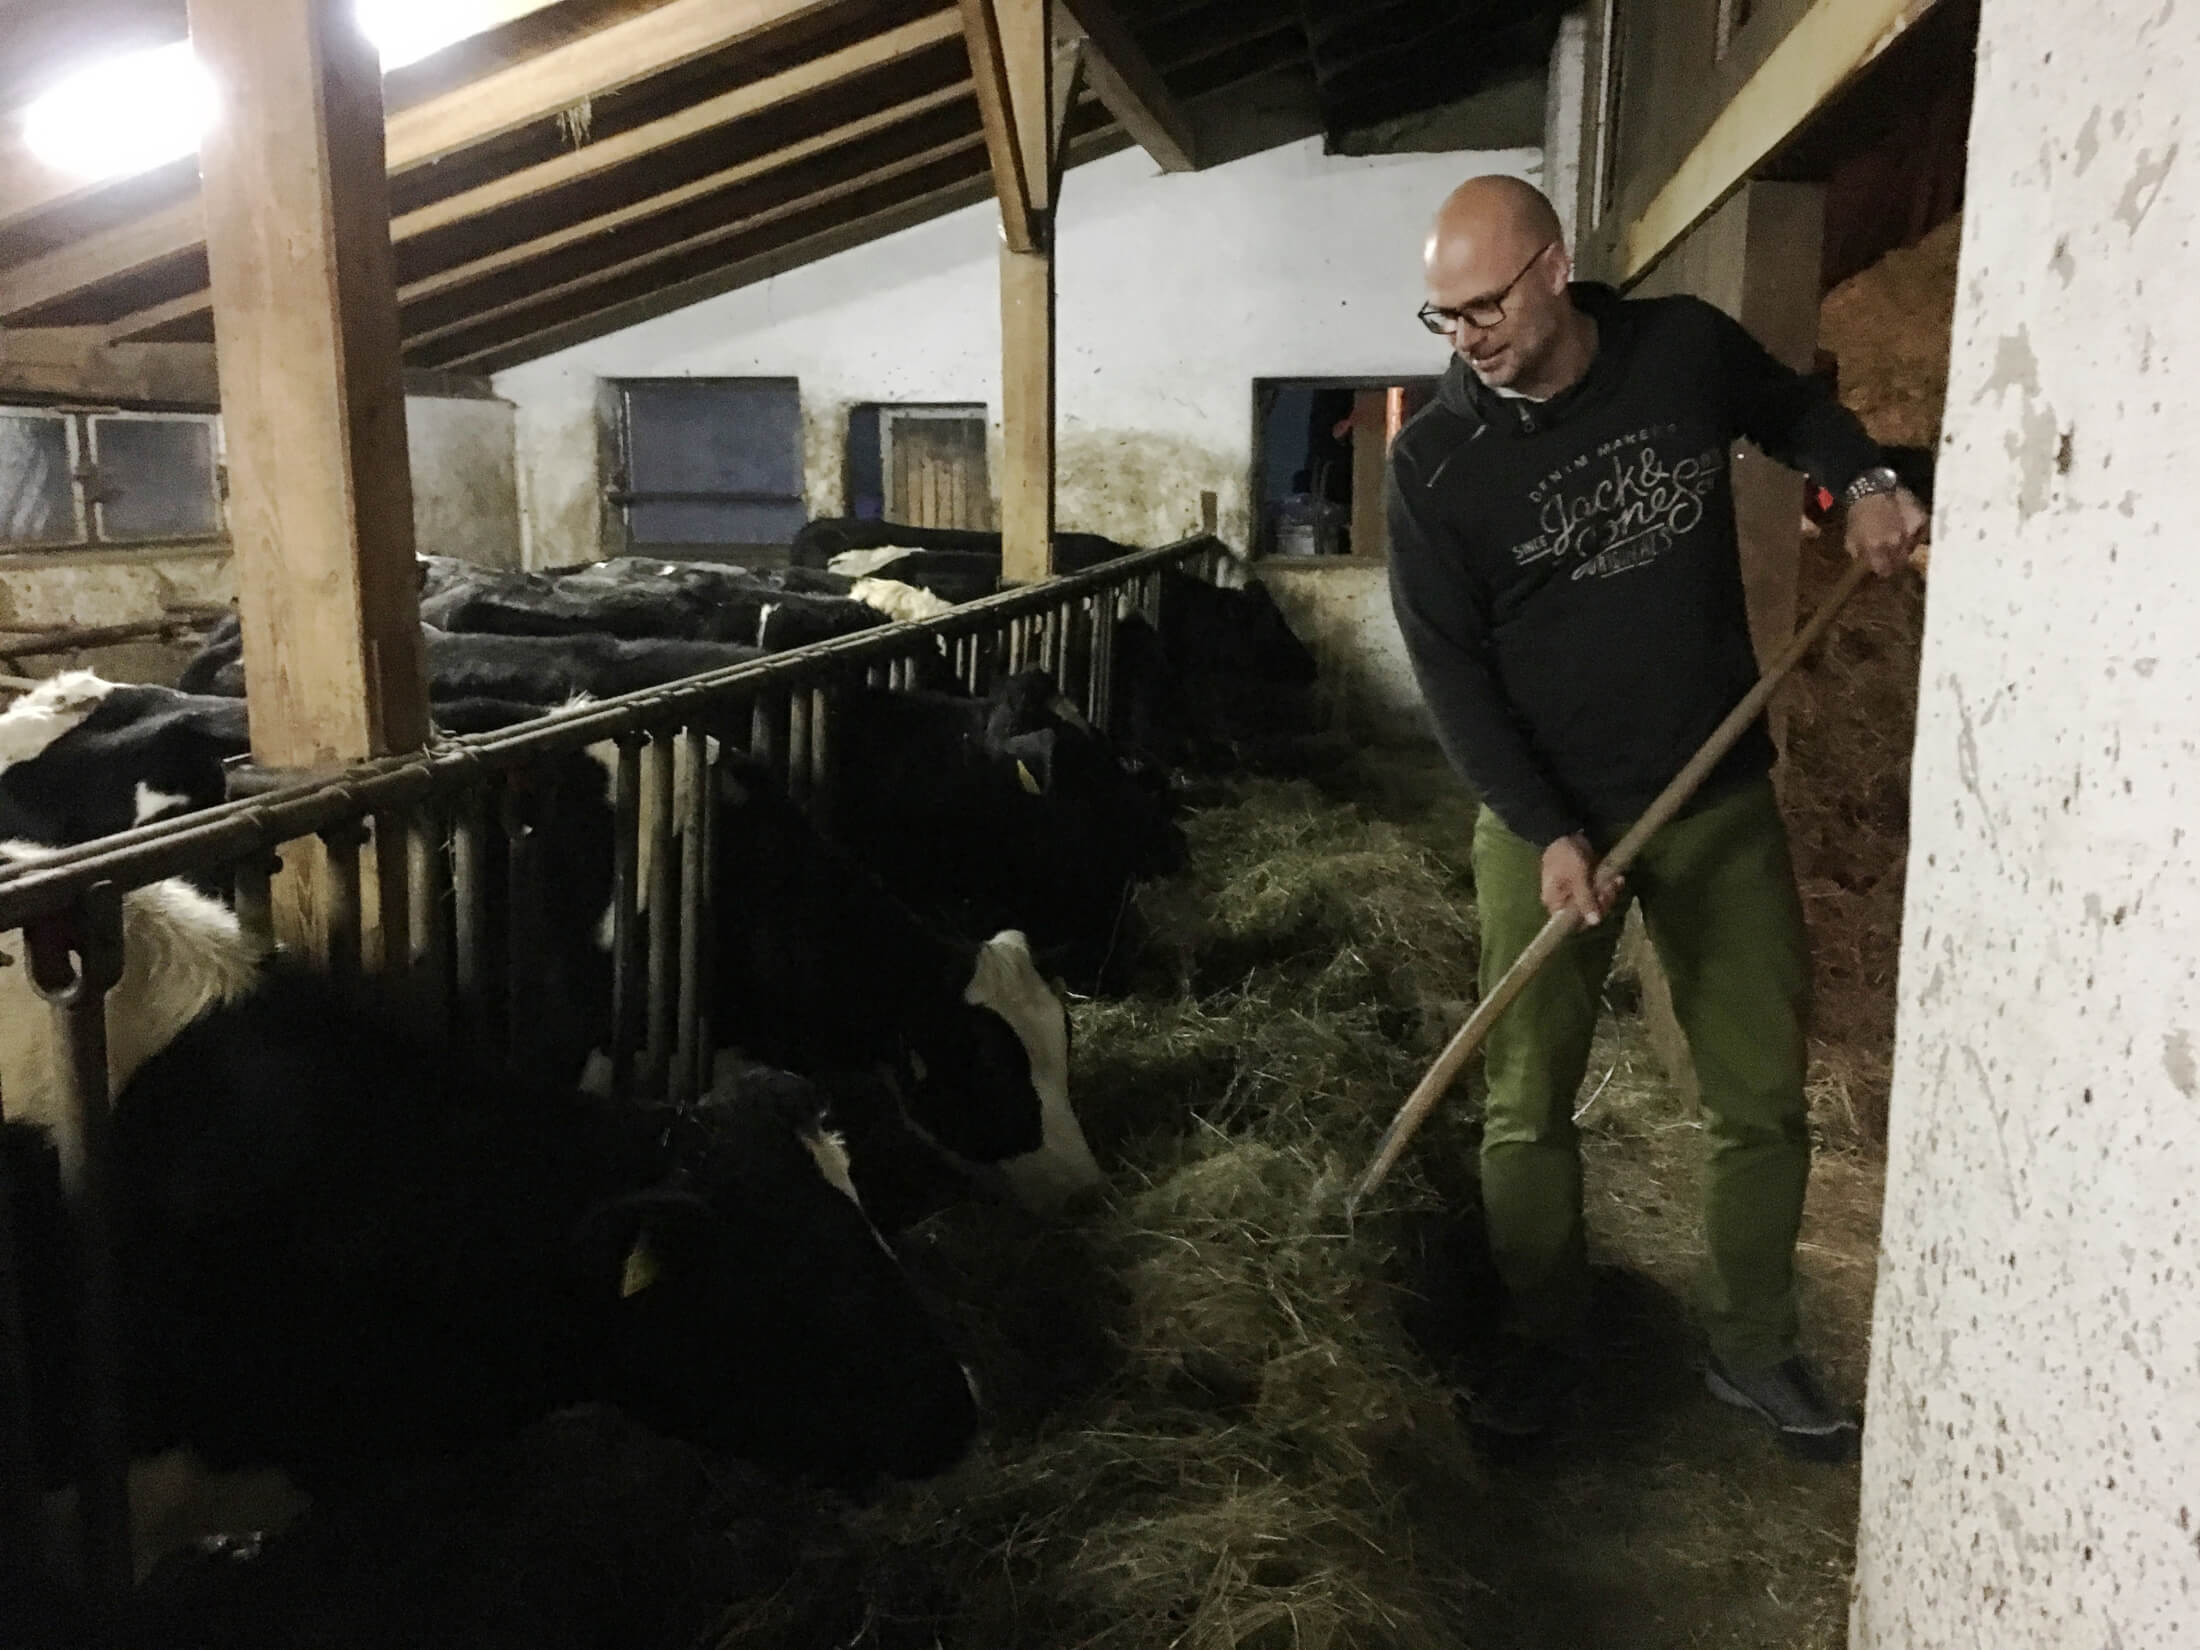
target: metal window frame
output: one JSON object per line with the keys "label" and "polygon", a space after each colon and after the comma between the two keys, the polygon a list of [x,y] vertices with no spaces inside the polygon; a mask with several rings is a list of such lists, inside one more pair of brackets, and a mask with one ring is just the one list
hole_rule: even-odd
{"label": "metal window frame", "polygon": [[119,536],[109,531],[106,515],[106,500],[98,482],[102,460],[99,448],[100,426],[110,422],[149,422],[198,425],[208,430],[214,523],[209,535],[218,537],[227,531],[226,460],[223,428],[219,414],[148,411],[128,409],[86,409],[77,413],[90,454],[87,462],[79,466],[79,474],[89,473],[90,481],[79,489],[79,516],[87,531],[85,542],[105,546],[131,547],[164,543],[191,542],[208,535],[178,534]]}

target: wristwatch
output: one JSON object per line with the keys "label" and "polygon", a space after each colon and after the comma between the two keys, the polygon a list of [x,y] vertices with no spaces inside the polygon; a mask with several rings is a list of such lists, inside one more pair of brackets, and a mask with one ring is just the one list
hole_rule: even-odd
{"label": "wristwatch", "polygon": [[1892,468],[1882,465],[1868,468],[1862,472],[1842,491],[1842,503],[1850,505],[1868,496],[1894,492],[1900,485],[1900,478]]}

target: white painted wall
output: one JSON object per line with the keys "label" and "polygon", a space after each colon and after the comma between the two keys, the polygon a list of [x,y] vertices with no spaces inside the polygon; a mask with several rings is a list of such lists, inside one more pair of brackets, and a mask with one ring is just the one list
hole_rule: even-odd
{"label": "white painted wall", "polygon": [[515,422],[513,405],[499,398],[407,397],[408,445],[412,476],[416,545],[420,552],[454,556],[492,566],[518,567],[522,555],[516,475]]}
{"label": "white painted wall", "polygon": [[2200,61],[2200,9],[2152,0],[2081,0],[2056,8],[1993,0],[1985,5],[1919,723],[1884,1250],[1877,1307],[1852,1642],[1860,1650],[2180,1650],[2200,1644],[2200,725],[2200,570],[2191,547],[2200,481],[2190,447],[2200,420],[2200,310],[2187,301],[2200,223],[2200,158],[2183,130]]}
{"label": "white painted wall", "polygon": [[[1225,539],[1246,540],[1253,379],[1266,376],[1415,375],[1441,368],[1443,348],[1416,324],[1422,230],[1439,199],[1463,177],[1486,170],[1536,176],[1538,151],[1326,158],[1310,139],[1202,173],[1162,176],[1132,150],[1073,171],[1066,182],[1057,249],[1060,525],[1156,544],[1197,529],[1200,491],[1218,492]],[[998,409],[997,211],[989,202],[496,376],[497,392],[517,405],[520,491],[531,565],[556,565],[597,555],[596,380],[655,375],[791,375],[800,378],[808,433],[808,492],[812,515],[841,513],[846,410],[857,401],[983,401]]]}

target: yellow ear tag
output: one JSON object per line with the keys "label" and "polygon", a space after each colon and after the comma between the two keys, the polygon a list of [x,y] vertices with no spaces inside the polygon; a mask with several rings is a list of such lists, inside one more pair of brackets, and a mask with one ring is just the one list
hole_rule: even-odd
{"label": "yellow ear tag", "polygon": [[648,1288],[658,1279],[660,1269],[658,1260],[646,1234],[637,1237],[624,1262],[620,1290],[621,1299],[630,1298]]}
{"label": "yellow ear tag", "polygon": [[1021,784],[1028,793],[1035,795],[1043,794],[1042,787],[1022,760],[1018,759],[1016,763],[1016,770]]}

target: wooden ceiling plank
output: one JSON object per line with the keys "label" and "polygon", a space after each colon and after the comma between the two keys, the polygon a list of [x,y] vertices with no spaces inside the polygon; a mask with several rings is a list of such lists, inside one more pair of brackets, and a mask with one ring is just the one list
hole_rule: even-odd
{"label": "wooden ceiling plank", "polygon": [[219,403],[214,349],[211,344],[108,344],[96,327],[0,330],[0,396],[28,397],[41,401],[72,401],[213,410]]}
{"label": "wooden ceiling plank", "polygon": [[959,0],[987,149],[1001,211],[1003,239],[1012,250],[1027,251],[1035,246],[1034,197],[1018,138],[1009,68],[993,0]]}
{"label": "wooden ceiling plank", "polygon": [[[392,219],[392,240],[402,242],[581,181],[793,99],[809,95],[956,36],[961,28],[956,13],[945,10],[602,140],[486,182]],[[108,326],[109,337],[123,340],[206,310],[210,299],[202,289],[126,315]],[[676,204],[743,175],[738,167],[645,201],[607,216],[622,221]],[[539,255],[546,236],[497,256],[515,262],[514,254]],[[566,240],[597,231],[603,219],[557,233]],[[901,105],[902,116],[936,105],[936,99]],[[774,156],[743,164],[758,171],[782,162]],[[421,282],[404,287],[400,298],[411,298]],[[428,279],[451,285],[441,274]],[[955,95],[968,92],[965,81]]]}
{"label": "wooden ceiling plank", "polygon": [[[513,64],[390,116],[386,128],[386,156],[392,173],[419,167],[820,10],[838,0],[667,0],[667,3]],[[0,272],[0,320],[32,312],[93,284],[124,275],[203,243],[203,213],[196,194],[191,199]]]}
{"label": "wooden ceiling plank", "polygon": [[972,134],[905,155],[872,171],[771,208],[554,285],[525,292],[519,297],[469,314],[455,321],[405,337],[404,346],[408,351],[422,348],[561,296],[624,277],[655,264],[693,252],[902,175],[977,146],[979,134]]}
{"label": "wooden ceiling plank", "polygon": [[1193,130],[1185,112],[1110,0],[1060,0],[1060,5],[1089,43],[1086,71],[1102,102],[1144,151],[1166,172],[1197,170]]}

